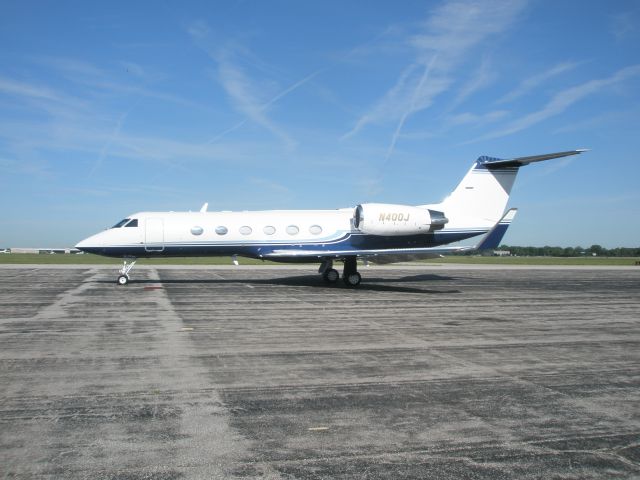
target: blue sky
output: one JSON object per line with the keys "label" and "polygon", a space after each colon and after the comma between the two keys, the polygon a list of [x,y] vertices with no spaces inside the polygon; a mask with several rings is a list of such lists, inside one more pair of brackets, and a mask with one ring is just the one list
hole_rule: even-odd
{"label": "blue sky", "polygon": [[211,210],[348,207],[365,202],[417,204],[440,201],[457,183],[478,156],[512,157],[590,147],[588,154],[529,166],[521,170],[509,205],[521,208],[504,242],[512,244],[569,246],[599,244],[607,247],[640,245],[640,4],[636,1],[455,1],[447,2],[329,1],[315,2],[274,1],[198,2],[3,2],[0,34],[0,246],[68,246],[134,212],[144,210],[197,210],[207,201]]}

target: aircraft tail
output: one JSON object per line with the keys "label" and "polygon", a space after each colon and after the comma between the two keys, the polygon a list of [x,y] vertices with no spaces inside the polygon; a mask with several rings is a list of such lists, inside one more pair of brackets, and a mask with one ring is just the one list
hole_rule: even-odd
{"label": "aircraft tail", "polygon": [[456,188],[439,206],[448,218],[462,217],[475,219],[479,221],[494,224],[501,218],[506,207],[515,179],[520,167],[535,162],[579,154],[587,150],[572,150],[568,151],[509,159],[501,159],[484,156],[480,156]]}

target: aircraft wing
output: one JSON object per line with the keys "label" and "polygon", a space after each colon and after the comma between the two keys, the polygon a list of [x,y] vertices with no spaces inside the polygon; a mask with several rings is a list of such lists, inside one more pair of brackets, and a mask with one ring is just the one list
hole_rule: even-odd
{"label": "aircraft wing", "polygon": [[474,247],[465,246],[467,247],[444,247],[383,249],[356,249],[334,250],[291,250],[285,249],[273,251],[264,255],[263,258],[276,260],[279,258],[307,258],[311,259],[342,258],[349,256],[368,257],[372,257],[392,255],[402,256],[403,259],[411,255],[429,255],[422,258],[433,258],[438,257],[445,253],[459,252],[474,249]]}
{"label": "aircraft wing", "polygon": [[498,223],[482,237],[479,243],[473,246],[446,246],[415,248],[375,249],[361,249],[327,250],[328,251],[291,249],[274,250],[264,255],[263,258],[275,260],[289,258],[301,259],[305,258],[312,259],[342,258],[350,256],[357,256],[379,264],[441,257],[445,254],[458,253],[469,251],[494,249],[498,247],[509,225],[517,213],[517,209],[512,208],[504,215]]}

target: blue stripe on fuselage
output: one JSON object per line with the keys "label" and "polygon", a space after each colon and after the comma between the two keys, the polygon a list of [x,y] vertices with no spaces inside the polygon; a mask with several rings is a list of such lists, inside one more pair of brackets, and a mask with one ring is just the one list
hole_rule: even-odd
{"label": "blue stripe on fuselage", "polygon": [[195,242],[165,243],[162,250],[152,251],[147,251],[144,245],[124,245],[104,247],[86,247],[81,249],[87,253],[117,258],[126,257],[148,258],[159,257],[223,256],[237,255],[255,258],[261,258],[275,250],[281,251],[292,250],[318,251],[318,256],[331,255],[332,251],[408,248],[425,248],[434,247],[467,239],[485,233],[487,229],[470,229],[458,231],[442,231],[425,234],[401,236],[387,236],[369,235],[355,232],[347,234],[342,238],[329,243],[316,242],[310,243],[240,243],[219,243]]}

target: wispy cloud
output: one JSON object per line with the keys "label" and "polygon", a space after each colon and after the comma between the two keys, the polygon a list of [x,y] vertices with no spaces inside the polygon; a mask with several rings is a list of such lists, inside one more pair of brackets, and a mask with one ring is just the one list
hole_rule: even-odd
{"label": "wispy cloud", "polygon": [[212,137],[206,143],[213,143],[249,122],[259,125],[276,137],[283,143],[286,149],[290,150],[294,148],[296,143],[283,127],[269,117],[267,110],[280,100],[310,81],[326,69],[320,69],[294,82],[274,94],[273,82],[266,88],[263,80],[257,81],[251,77],[245,65],[267,72],[273,72],[273,68],[258,59],[245,47],[229,41],[222,46],[210,47],[211,41],[211,31],[205,21],[196,21],[187,27],[187,31],[195,43],[207,53],[211,59],[215,61],[217,67],[216,78],[230,99],[235,109],[246,118]]}
{"label": "wispy cloud", "polygon": [[287,187],[270,179],[257,177],[249,177],[249,182],[263,190],[267,190],[272,192],[280,196],[290,197],[292,194],[291,190]]}
{"label": "wispy cloud", "polygon": [[11,95],[15,95],[40,99],[52,100],[57,101],[61,100],[62,96],[47,86],[37,85],[19,81],[0,76],[0,92]]}
{"label": "wispy cloud", "polygon": [[[281,140],[288,149],[295,148],[295,141],[275,122],[268,117],[267,110],[280,100],[305,84],[321,73],[325,69],[320,69],[291,84],[266,100],[256,97],[256,92],[261,91],[239,66],[231,62],[225,55],[219,60],[218,71],[218,77],[221,84],[234,103],[236,109],[245,115],[247,119],[263,127]],[[213,140],[216,140],[245,124],[244,120],[216,136]]]}
{"label": "wispy cloud", "polygon": [[[33,61],[50,69],[58,75],[79,87],[84,87],[85,98],[94,98],[102,97],[106,94],[127,95],[151,98],[195,109],[207,109],[202,105],[174,94],[157,90],[149,87],[151,83],[161,80],[163,76],[157,73],[151,73],[141,65],[132,62],[124,61],[117,62],[116,69],[109,69],[101,68],[89,62],[71,58],[48,56],[33,57]],[[123,80],[123,74],[131,75]]]}
{"label": "wispy cloud", "polygon": [[620,70],[611,76],[606,78],[593,80],[584,83],[561,91],[554,95],[552,99],[541,109],[524,116],[514,121],[509,125],[501,129],[483,136],[472,141],[486,140],[506,136],[528,128],[551,117],[561,114],[570,106],[588,96],[596,94],[606,89],[614,86],[630,78],[640,76],[640,65],[634,65]]}
{"label": "wispy cloud", "polygon": [[507,110],[493,110],[483,113],[464,112],[456,114],[446,114],[440,123],[439,127],[425,131],[423,130],[412,132],[404,132],[399,138],[410,140],[423,140],[441,137],[453,129],[460,127],[469,128],[478,128],[503,120],[512,113]]}
{"label": "wispy cloud", "polygon": [[203,42],[207,40],[209,35],[211,31],[208,25],[205,21],[200,19],[201,20],[193,20],[190,24],[186,26],[187,33],[197,42]]}
{"label": "wispy cloud", "polygon": [[580,121],[571,123],[558,128],[552,133],[557,134],[585,130],[593,130],[597,131],[606,126],[610,127],[616,125],[623,126],[629,129],[636,129],[640,124],[640,106],[634,105],[630,109],[622,111],[610,111],[587,117]]}
{"label": "wispy cloud", "polygon": [[53,176],[51,170],[42,162],[21,159],[19,160],[4,158],[0,157],[0,168],[6,176],[12,175],[22,175],[49,178]]}
{"label": "wispy cloud", "polygon": [[427,66],[425,66],[423,74],[420,79],[419,83],[417,84],[412,96],[407,110],[404,111],[393,134],[391,142],[387,152],[385,160],[388,160],[391,156],[395,147],[397,140],[408,117],[416,108],[417,103],[420,101],[419,96],[421,94],[422,90],[430,75],[434,64],[437,59],[437,55],[434,56]]}
{"label": "wispy cloud", "polygon": [[[415,95],[420,80],[428,70],[427,66],[415,63],[408,66],[403,70],[396,83],[371,109],[360,117],[353,128],[342,137],[343,141],[355,135],[368,125],[392,120],[397,121],[408,114],[412,113],[409,107],[413,99],[414,109],[418,99]],[[443,81],[442,80],[438,86],[434,81],[430,82],[432,95],[424,95],[428,97],[445,90],[451,81],[447,79]],[[430,98],[427,98],[428,104],[420,104],[419,107],[426,108],[430,103]],[[417,92],[425,94],[427,92]]]}
{"label": "wispy cloud", "polygon": [[450,112],[463,103],[468,98],[477,92],[491,85],[497,76],[489,60],[485,57],[478,68],[473,72],[470,78],[461,88],[449,109]]}
{"label": "wispy cloud", "polygon": [[35,63],[47,67],[62,74],[71,80],[79,77],[103,77],[107,75],[106,71],[88,62],[73,58],[53,56],[35,56],[30,59]]}
{"label": "wispy cloud", "polygon": [[[289,86],[262,105],[258,105],[252,104],[252,109],[257,109],[261,112],[265,111],[272,105],[285,96],[306,83],[316,76],[324,71],[324,69],[320,69]],[[208,144],[216,142],[228,134],[238,129],[247,123],[248,119],[250,119],[254,120],[253,116],[248,116],[248,118],[243,120],[219,133],[206,142]]]}
{"label": "wispy cloud", "polygon": [[635,3],[635,8],[625,11],[616,13],[611,15],[609,20],[610,30],[611,32],[618,42],[620,42],[637,38],[640,31],[639,23],[640,17],[640,9]]}
{"label": "wispy cloud", "polygon": [[489,1],[459,0],[446,3],[434,11],[427,21],[423,32],[412,39],[412,43],[422,54],[423,58],[435,52],[441,53],[441,68],[449,71],[458,64],[472,49],[492,35],[501,33],[511,26],[526,5],[526,1]]}
{"label": "wispy cloud", "polygon": [[88,175],[88,178],[91,178],[94,174],[101,166],[104,160],[107,156],[112,145],[116,143],[120,134],[123,125],[126,119],[135,107],[135,103],[133,106],[119,117],[116,122],[112,133],[110,137],[104,144],[101,150],[98,158],[91,169]]}
{"label": "wispy cloud", "polygon": [[47,85],[30,83],[19,79],[14,79],[0,76],[0,95],[5,95],[13,100],[19,107],[25,111],[33,108],[45,112],[55,118],[66,117],[75,115],[79,111],[86,110],[87,106],[86,100],[77,98],[58,89],[55,89]]}
{"label": "wispy cloud", "polygon": [[[0,76],[0,94],[10,97],[25,116],[22,125],[14,121],[0,124],[0,137],[7,152],[19,153],[18,157],[24,158],[26,153],[36,155],[47,151],[48,158],[52,151],[82,152],[95,159],[88,169],[87,178],[92,178],[107,159],[120,159],[125,158],[162,163],[176,168],[181,153],[190,152],[189,158],[202,158],[213,151],[202,148],[191,148],[185,143],[169,142],[164,138],[147,141],[140,135],[127,135],[124,131],[124,122],[144,97],[152,97],[173,103],[203,108],[193,102],[131,83],[124,83],[112,80],[115,74],[84,61],[66,58],[41,56],[29,58],[30,62],[47,69],[47,77],[57,88]],[[127,101],[129,106],[119,113],[113,111],[114,98],[118,99],[118,106]],[[35,111],[45,112],[48,116],[47,120],[32,116]],[[132,64],[123,63],[118,67],[123,71],[127,68],[137,68]],[[147,75],[140,66],[135,77]],[[158,149],[157,145],[165,145],[166,150]],[[33,169],[24,171],[38,173]]]}
{"label": "wispy cloud", "polygon": [[[378,124],[392,121],[397,122],[386,157],[391,156],[396,143],[407,120],[410,116],[431,106],[436,97],[449,90],[454,81],[456,70],[467,56],[487,38],[505,31],[513,24],[527,3],[519,0],[508,2],[497,1],[491,2],[482,2],[470,0],[460,0],[446,3],[433,11],[425,23],[421,32],[406,40],[414,50],[414,61],[404,69],[394,86],[370,109],[357,120],[354,127],[342,137],[345,139],[355,135],[369,124]],[[461,91],[461,101],[488,82],[488,77],[475,84],[471,83],[466,86],[466,91]]]}
{"label": "wispy cloud", "polygon": [[236,65],[226,59],[219,61],[218,72],[218,78],[224,89],[231,99],[235,108],[253,122],[261,126],[280,139],[288,149],[292,149],[295,143],[291,137],[279,126],[267,116],[266,110],[263,106],[266,102],[262,101],[255,96],[257,90],[245,73]]}
{"label": "wispy cloud", "polygon": [[563,62],[549,69],[527,78],[519,84],[520,85],[499,99],[497,103],[506,103],[525,95],[552,78],[575,69],[581,63],[577,62]]}
{"label": "wispy cloud", "polygon": [[510,113],[505,110],[495,110],[482,114],[478,114],[467,112],[462,113],[451,116],[447,121],[447,124],[451,126],[470,125],[483,125],[491,122],[495,122],[502,119]]}
{"label": "wispy cloud", "polygon": [[89,171],[95,168],[96,161],[90,162],[86,160],[104,155],[103,162],[107,155],[111,162],[125,163],[130,164],[132,169],[136,169],[136,165],[147,165],[144,169],[148,175],[148,166],[153,165],[155,171],[162,173],[157,167],[162,166],[178,170],[186,161],[194,165],[255,165],[262,160],[267,149],[264,143],[248,142],[210,145],[196,144],[190,141],[168,138],[164,135],[158,135],[128,132],[122,127],[127,118],[125,113],[108,130],[102,122],[97,123],[89,116],[52,124],[46,121],[0,122],[0,140],[4,142],[7,152],[16,151],[24,158],[24,152],[32,153],[33,157],[52,156],[52,152],[64,152],[69,156],[83,158],[83,163],[76,166],[80,169],[85,168]]}

